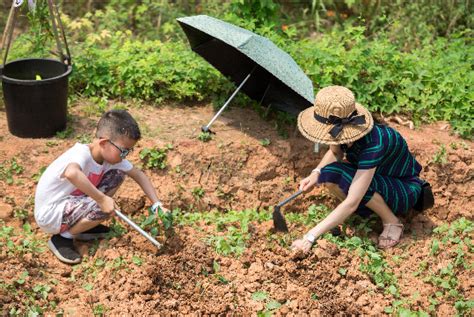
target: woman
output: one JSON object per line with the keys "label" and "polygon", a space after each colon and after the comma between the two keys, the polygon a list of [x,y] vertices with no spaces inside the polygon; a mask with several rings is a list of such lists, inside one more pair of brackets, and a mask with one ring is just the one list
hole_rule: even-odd
{"label": "woman", "polygon": [[294,250],[307,252],[318,237],[340,224],[354,212],[364,215],[374,211],[381,218],[384,228],[377,245],[381,248],[389,248],[394,246],[400,241],[404,227],[397,217],[407,213],[415,204],[420,195],[423,182],[419,177],[421,166],[411,154],[403,137],[394,129],[384,125],[375,124],[371,114],[367,109],[355,102],[354,94],[347,88],[339,86],[330,86],[320,90],[316,97],[314,106],[303,111],[298,118],[298,127],[303,136],[314,142],[328,144],[330,148],[316,168],[300,184],[300,190],[307,191],[317,184],[324,184],[341,202],[326,218],[313,228],[301,239],[295,241],[292,246]]}

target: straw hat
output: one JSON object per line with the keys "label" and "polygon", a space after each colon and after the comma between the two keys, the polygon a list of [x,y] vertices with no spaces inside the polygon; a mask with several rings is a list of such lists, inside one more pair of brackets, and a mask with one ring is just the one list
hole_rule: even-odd
{"label": "straw hat", "polygon": [[308,108],[301,112],[298,117],[298,127],[303,136],[314,142],[332,145],[343,144],[354,142],[370,132],[373,127],[374,122],[370,113],[366,108],[355,102],[355,97],[351,90],[341,86],[329,86],[320,90],[316,96],[314,106]]}

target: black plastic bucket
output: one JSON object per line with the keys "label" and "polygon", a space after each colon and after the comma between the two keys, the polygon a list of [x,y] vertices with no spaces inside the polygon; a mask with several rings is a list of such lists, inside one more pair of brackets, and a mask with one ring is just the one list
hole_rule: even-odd
{"label": "black plastic bucket", "polygon": [[37,138],[54,136],[57,132],[65,129],[67,120],[68,77],[73,68],[55,59],[20,59],[5,64],[0,71],[2,82],[9,131],[14,135],[21,137],[26,137]]}

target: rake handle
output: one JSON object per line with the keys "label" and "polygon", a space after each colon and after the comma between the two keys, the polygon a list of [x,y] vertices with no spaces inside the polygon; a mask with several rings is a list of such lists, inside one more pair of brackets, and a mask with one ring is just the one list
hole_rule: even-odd
{"label": "rake handle", "polygon": [[163,246],[150,235],[135,223],[127,217],[121,212],[117,209],[114,209],[115,213],[124,221],[129,225],[132,227],[146,238],[152,243],[159,249]]}
{"label": "rake handle", "polygon": [[281,207],[298,196],[304,192],[301,190],[299,190],[296,192],[291,196],[287,198],[278,204],[277,207]]}

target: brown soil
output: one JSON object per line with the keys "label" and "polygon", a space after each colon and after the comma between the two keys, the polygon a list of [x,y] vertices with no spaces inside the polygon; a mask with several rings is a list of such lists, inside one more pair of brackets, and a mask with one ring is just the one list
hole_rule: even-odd
{"label": "brown soil", "polygon": [[[36,254],[12,254],[0,249],[0,282],[16,285],[17,292],[0,288],[0,311],[4,316],[13,310],[35,305],[43,306],[48,312],[63,312],[68,315],[92,315],[104,308],[107,315],[194,314],[227,314],[248,315],[265,310],[265,301],[251,299],[255,291],[264,291],[282,306],[274,314],[314,315],[361,314],[380,315],[395,299],[383,289],[377,288],[371,278],[357,269],[361,261],[356,252],[342,249],[325,240],[320,240],[307,258],[296,260],[291,258],[288,248],[268,242],[272,224],[254,222],[244,255],[237,257],[225,257],[218,254],[205,241],[206,235],[213,229],[209,226],[177,226],[171,238],[159,237],[167,246],[158,254],[148,242],[132,229],[120,237],[102,241],[98,244],[78,242],[78,249],[85,255],[83,264],[73,267],[61,263],[48,251]],[[274,122],[262,120],[254,111],[247,109],[230,109],[212,127],[217,133],[209,143],[198,141],[199,128],[212,116],[212,107],[205,105],[154,108],[147,106],[130,110],[140,123],[144,136],[131,156],[132,163],[141,164],[138,154],[141,148],[173,144],[173,149],[168,152],[167,169],[146,172],[156,186],[159,196],[168,208],[180,208],[187,211],[232,210],[269,207],[296,190],[299,181],[317,165],[320,155],[313,152],[311,143],[292,130],[287,140],[277,135]],[[413,275],[422,261],[430,258],[433,228],[443,223],[449,223],[461,217],[473,219],[474,174],[473,143],[451,135],[442,122],[413,130],[393,124],[402,134],[424,169],[422,176],[432,184],[436,202],[433,208],[411,220],[400,246],[384,252],[398,280],[401,297],[409,297],[417,291],[420,296],[410,304],[412,309],[427,309],[430,304],[428,297],[436,291],[432,285]],[[30,223],[37,238],[46,243],[48,237],[37,228],[32,215],[32,202],[35,186],[34,175],[77,141],[78,136],[91,135],[97,118],[86,113],[90,106],[82,103],[70,108],[74,135],[67,139],[21,139],[8,134],[5,110],[0,110],[0,165],[13,158],[25,169],[12,185],[0,178],[0,216],[8,227],[20,228],[24,223]],[[137,185],[128,179],[116,195],[124,211],[135,216],[144,213],[148,203]],[[319,188],[287,205],[284,210],[304,213],[311,204],[335,205],[323,190]],[[474,298],[473,271],[466,269],[459,272],[460,290],[465,299]],[[45,298],[30,296],[27,291],[36,285],[51,285],[51,290]],[[436,309],[440,315],[455,315],[453,300],[442,300]],[[306,231],[302,226],[290,227],[291,234],[278,236],[290,240]],[[447,162],[443,164],[433,161],[441,145],[445,145]],[[28,211],[28,217],[22,221],[15,212],[23,208]],[[205,195],[198,200],[192,192],[196,188],[202,189]],[[16,282],[24,271],[30,272],[23,284]],[[446,246],[440,256],[451,254],[455,246]],[[144,260],[141,265],[132,264],[134,256]],[[117,265],[91,265],[98,260]],[[260,139],[271,139],[270,145],[262,146]],[[467,259],[472,263],[472,250],[467,250]],[[21,243],[21,236],[13,239],[13,243]],[[348,271],[343,275],[337,271],[345,267]],[[214,262],[220,265],[219,272],[215,272]],[[401,262],[390,262],[395,258],[402,258]]]}

